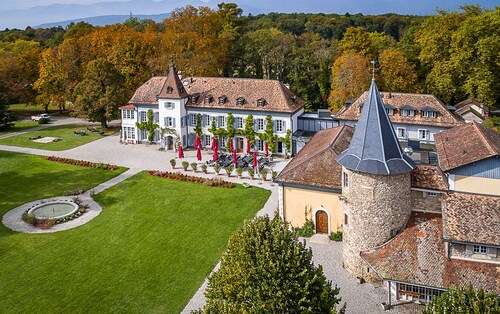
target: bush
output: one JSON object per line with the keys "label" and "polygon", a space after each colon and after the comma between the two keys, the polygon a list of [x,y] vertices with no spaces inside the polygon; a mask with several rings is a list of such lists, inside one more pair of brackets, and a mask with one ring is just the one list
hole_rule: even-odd
{"label": "bush", "polygon": [[263,169],[260,171],[260,175],[262,179],[263,180],[265,181],[267,177],[268,172],[266,171],[268,170]]}
{"label": "bush", "polygon": [[233,167],[231,166],[226,166],[225,168],[226,174],[227,172],[228,177],[230,177],[233,171]]}
{"label": "bush", "polygon": [[243,168],[239,167],[237,169],[236,167],[236,172],[238,176],[242,176],[243,172]]}
{"label": "bush", "polygon": [[213,167],[213,168],[217,175],[220,173],[221,167],[218,163],[215,163]]}
{"label": "bush", "polygon": [[254,168],[249,168],[248,171],[247,170],[249,176],[252,177],[254,176],[255,172]]}
{"label": "bush", "polygon": [[176,160],[174,159],[170,159],[170,164],[173,169],[175,169],[176,164]]}
{"label": "bush", "polygon": [[187,170],[189,166],[189,162],[185,161],[182,162],[182,166],[185,172],[186,170],[187,172]]}
{"label": "bush", "polygon": [[147,171],[148,175],[156,176],[158,177],[177,180],[193,182],[197,183],[201,183],[208,186],[215,186],[227,188],[234,188],[235,184],[231,182],[226,181],[219,179],[208,179],[192,176],[187,175],[179,173],[168,172],[154,171]]}
{"label": "bush", "polygon": [[272,180],[275,181],[273,180],[277,177],[278,173],[276,171],[272,171]]}
{"label": "bush", "polygon": [[311,237],[315,232],[315,226],[312,220],[310,219],[306,219],[306,221],[302,227],[296,228],[293,229],[294,233],[296,233],[297,236],[304,237]]}
{"label": "bush", "polygon": [[338,242],[341,242],[343,238],[343,236],[342,231],[339,231],[335,232],[331,232],[330,237],[329,235],[330,240]]}
{"label": "bush", "polygon": [[201,167],[201,169],[203,173],[207,173],[207,165],[206,164],[202,164]]}
{"label": "bush", "polygon": [[194,173],[195,172],[196,172],[198,164],[196,163],[191,163],[191,167]]}
{"label": "bush", "polygon": [[336,313],[336,306],[341,301],[338,296],[340,289],[336,287],[332,288],[331,284],[324,275],[321,264],[316,267],[312,261],[312,251],[304,246],[289,229],[289,225],[277,216],[272,220],[266,216],[255,218],[248,222],[230,238],[227,250],[222,257],[219,270],[210,276],[206,294],[207,303],[201,312],[208,313]]}
{"label": "bush", "polygon": [[49,123],[49,119],[47,118],[41,118],[38,120],[38,124],[47,124]]}
{"label": "bush", "polygon": [[466,313],[500,313],[500,299],[493,293],[486,293],[481,289],[476,290],[470,285],[466,288],[452,288],[441,294],[441,296],[433,298],[431,303],[428,303],[421,313],[423,314]]}
{"label": "bush", "polygon": [[107,170],[117,170],[119,167],[115,165],[101,163],[89,162],[90,161],[77,160],[69,158],[65,158],[52,156],[49,156],[45,158],[45,159],[50,161],[80,166],[85,167],[100,169]]}

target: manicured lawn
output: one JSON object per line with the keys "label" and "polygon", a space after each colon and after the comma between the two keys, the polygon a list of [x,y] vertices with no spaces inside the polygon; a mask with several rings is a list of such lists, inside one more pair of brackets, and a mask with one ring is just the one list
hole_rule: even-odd
{"label": "manicured lawn", "polygon": [[15,125],[11,128],[7,130],[0,131],[0,135],[8,133],[17,132],[23,131],[28,129],[40,126],[38,123],[39,122],[31,121],[15,121]]}
{"label": "manicured lawn", "polygon": [[[209,187],[196,183],[169,180],[141,173],[96,196],[96,200],[103,206],[103,213],[86,225],[59,233],[39,235],[14,233],[0,226],[0,288],[1,293],[0,304],[3,313],[28,313],[32,312],[61,313],[179,313],[220,258],[230,235],[235,232],[245,219],[250,218],[262,207],[269,195],[269,191],[253,187],[246,189],[240,186],[234,189]],[[47,169],[48,175],[31,175],[29,171],[12,169],[9,181],[2,175],[0,195],[0,215],[17,203],[26,201],[25,193],[31,194],[31,198],[42,197],[45,186],[54,191],[51,182],[55,179],[67,178],[66,183],[74,181],[67,176],[60,176],[52,169]],[[17,184],[10,186],[15,173],[30,185]],[[7,198],[11,200],[7,205],[2,201]],[[60,189],[68,189],[63,185]]]}
{"label": "manicured lawn", "polygon": [[[9,105],[8,110],[18,115],[26,116],[37,115],[43,113],[45,113],[45,110],[43,106],[39,104],[31,105],[29,105],[25,103],[21,103],[19,104],[13,104]],[[57,113],[60,111],[58,107],[51,105],[50,104],[48,108],[49,114],[53,113]]]}
{"label": "manicured lawn", "polygon": [[[91,132],[87,131],[87,126],[69,125],[64,125],[62,126],[56,126],[41,130],[29,132],[9,138],[0,139],[0,145],[7,145],[50,150],[58,151],[69,149],[85,144],[103,137],[96,132]],[[39,136],[46,137],[57,137],[63,139],[59,141],[47,143],[40,143],[34,142],[29,138]],[[105,136],[116,133],[119,129],[115,128],[111,128],[106,131]],[[86,130],[86,136],[75,136],[74,131]]]}

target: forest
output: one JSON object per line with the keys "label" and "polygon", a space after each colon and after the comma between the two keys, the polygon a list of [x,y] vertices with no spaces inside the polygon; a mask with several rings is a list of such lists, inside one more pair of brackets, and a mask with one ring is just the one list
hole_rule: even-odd
{"label": "forest", "polygon": [[106,119],[118,118],[118,106],[125,104],[137,88],[152,76],[165,75],[171,62],[187,76],[216,76],[277,79],[289,84],[294,92],[307,101],[307,110],[329,107],[334,113],[349,99],[354,99],[367,89],[372,75],[370,61],[376,60],[375,74],[380,91],[432,93],[449,105],[473,97],[492,108],[500,107],[500,14],[498,9],[488,10],[472,5],[463,6],[459,12],[438,11],[432,16],[408,16],[392,14],[373,16],[358,14],[286,14],[246,15],[235,3],[220,3],[217,10],[203,7],[186,6],[175,11],[161,23],[131,17],[125,23],[99,27],[82,22],[63,28],[12,30],[0,31],[0,104],[25,103],[46,108],[50,105],[73,110],[75,115],[93,121],[101,121],[102,107],[106,107]]}

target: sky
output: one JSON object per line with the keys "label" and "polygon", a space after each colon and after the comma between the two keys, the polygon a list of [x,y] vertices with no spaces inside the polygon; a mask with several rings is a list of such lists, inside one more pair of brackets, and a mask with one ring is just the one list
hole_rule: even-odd
{"label": "sky", "polygon": [[432,0],[0,0],[0,29],[9,28],[19,28],[23,29],[27,26],[35,26],[43,23],[54,22],[72,19],[104,15],[124,15],[132,13],[137,14],[155,14],[168,13],[177,7],[192,4],[196,6],[205,4],[214,8],[220,2],[236,2],[244,11],[245,15],[249,13],[255,14],[273,12],[335,13],[339,14],[352,13],[372,14],[395,13],[404,14],[427,15],[435,13],[437,8],[448,10],[458,10],[460,5],[468,3],[478,4],[491,10],[496,6],[500,6],[500,0],[442,0],[438,1]]}

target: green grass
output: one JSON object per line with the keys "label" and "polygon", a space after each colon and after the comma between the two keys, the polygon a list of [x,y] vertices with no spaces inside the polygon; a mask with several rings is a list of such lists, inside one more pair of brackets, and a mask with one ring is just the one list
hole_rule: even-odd
{"label": "green grass", "polygon": [[34,121],[15,121],[15,125],[11,128],[6,130],[0,131],[0,135],[6,134],[8,133],[25,131],[25,130],[39,126],[38,122]]}
{"label": "green grass", "polygon": [[[33,115],[37,115],[43,113],[45,113],[45,108],[40,104],[36,104],[30,105],[25,103],[21,103],[19,104],[13,104],[9,105],[8,110],[18,115],[27,116]],[[60,111],[58,107],[57,106],[49,105],[48,109],[49,113],[56,113]]]}
{"label": "green grass", "polygon": [[[87,126],[69,125],[64,125],[62,126],[56,126],[41,130],[33,131],[0,140],[0,145],[6,145],[24,147],[57,151],[70,149],[91,142],[102,137],[96,132],[87,132]],[[38,135],[44,137],[58,137],[63,139],[59,141],[48,143],[41,143],[33,142],[30,138]],[[87,135],[83,136],[76,136],[73,131],[85,130]],[[109,128],[106,133],[105,136],[116,133],[118,128]]]}
{"label": "green grass", "polygon": [[[0,304],[2,313],[179,313],[220,258],[230,235],[241,225],[244,219],[252,217],[263,205],[271,192],[254,187],[246,189],[239,186],[234,189],[207,187],[196,183],[175,181],[151,176],[141,173],[98,195],[96,199],[103,207],[103,212],[91,222],[77,228],[53,234],[38,235],[14,233],[0,226],[0,288],[1,293]],[[46,177],[21,169],[12,171],[9,180],[2,174],[0,196],[0,215],[18,203],[27,201],[26,193],[30,194],[29,199],[48,196],[45,187],[54,191],[53,182],[54,169],[49,169]],[[11,187],[9,183],[17,176],[28,185],[20,184]],[[68,170],[66,175],[56,177],[59,181],[64,177],[67,184],[74,181]],[[19,160],[17,167],[23,167],[23,160]],[[67,189],[64,184],[59,189]]]}

